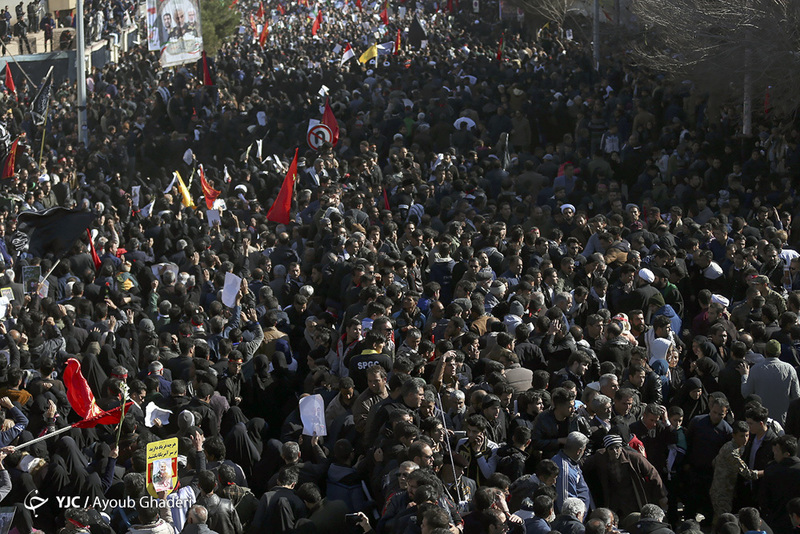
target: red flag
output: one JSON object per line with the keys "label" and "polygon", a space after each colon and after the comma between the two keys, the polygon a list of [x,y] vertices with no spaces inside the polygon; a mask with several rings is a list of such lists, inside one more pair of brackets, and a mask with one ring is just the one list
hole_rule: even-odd
{"label": "red flag", "polygon": [[81,371],[81,364],[77,359],[69,358],[64,372],[63,379],[66,389],[66,394],[71,407],[82,419],[93,417],[101,414],[102,410],[96,403],[93,393]]}
{"label": "red flag", "polygon": [[4,179],[13,177],[15,170],[15,160],[19,142],[19,136],[13,142],[3,165],[2,177],[0,178]]}
{"label": "red flag", "polygon": [[276,199],[267,214],[266,218],[267,220],[283,224],[289,224],[291,220],[290,214],[295,180],[297,179],[297,171],[298,149],[296,149],[295,155],[284,180],[282,186]]}
{"label": "red flag", "polygon": [[14,93],[16,99],[16,90],[15,85],[10,68],[10,64],[6,62],[5,73],[5,85],[9,93]]}
{"label": "red flag", "polygon": [[393,55],[398,55],[400,51],[401,47],[401,31],[398,27],[397,31],[394,49]]}
{"label": "red flag", "polygon": [[213,84],[211,77],[210,69],[208,65],[207,56],[205,50],[203,50],[202,55],[203,77],[203,86],[212,86]]}
{"label": "red flag", "polygon": [[499,43],[497,54],[497,59],[498,61],[502,61],[504,46],[504,34],[501,34],[501,37]]}
{"label": "red flag", "polygon": [[277,7],[277,8],[281,15],[284,15],[285,13],[285,9],[283,5],[279,3]]}
{"label": "red flag", "polygon": [[362,4],[361,0],[356,0],[356,5],[360,12],[362,9]]}
{"label": "red flag", "polygon": [[263,2],[259,2],[259,8],[256,14],[256,17],[259,18],[263,18],[265,15],[265,11],[264,7]]}
{"label": "red flag", "polygon": [[380,13],[380,18],[384,25],[389,25],[388,8],[388,4],[384,4],[384,8]]}
{"label": "red flag", "polygon": [[[107,411],[100,411],[96,415],[86,418],[79,422],[72,425],[75,428],[92,428],[98,425],[118,425],[122,417],[121,407],[117,407]],[[134,402],[130,401],[125,405],[125,412],[127,415],[133,403]]]}
{"label": "red flag", "polygon": [[251,12],[250,17],[250,25],[253,32],[254,37],[257,38],[258,36],[257,26],[254,15]]}
{"label": "red flag", "polygon": [[199,167],[199,172],[201,180],[201,185],[203,193],[208,209],[213,209],[213,205],[215,201],[222,192],[214,189],[209,183],[206,179],[203,166],[201,164]]}
{"label": "red flag", "polygon": [[383,192],[384,208],[387,210],[391,211],[391,209],[386,189],[384,188],[383,187]]}
{"label": "red flag", "polygon": [[322,21],[322,15],[321,10],[319,10],[312,26],[311,32],[312,36],[316,36],[320,28]]}
{"label": "red flag", "polygon": [[340,61],[340,67],[343,66],[346,61],[355,57],[355,53],[352,48],[350,44],[348,43],[345,48],[342,58]]}
{"label": "red flag", "polygon": [[260,46],[264,47],[268,36],[269,34],[269,21],[265,20],[262,30],[262,31],[259,37],[259,42]]}
{"label": "red flag", "polygon": [[89,238],[89,241],[92,259],[95,266],[95,269],[99,269],[102,263],[97,253],[90,231],[87,227],[86,231]]}
{"label": "red flag", "polygon": [[453,0],[447,0],[447,11],[452,14],[454,11]]}
{"label": "red flag", "polygon": [[326,98],[325,110],[322,118],[321,123],[328,127],[331,131],[332,135],[332,144],[334,147],[338,143],[339,133],[339,129],[338,122],[335,117],[329,103],[329,100]]}
{"label": "red flag", "polygon": [[238,0],[232,0],[231,4],[228,7],[228,9],[232,9],[238,4]]}

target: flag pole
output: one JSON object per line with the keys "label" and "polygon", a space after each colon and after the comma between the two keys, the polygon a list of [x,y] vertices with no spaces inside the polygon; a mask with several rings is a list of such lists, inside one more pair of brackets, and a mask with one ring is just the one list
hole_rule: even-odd
{"label": "flag pole", "polygon": [[42,289],[41,288],[48,277],[52,274],[55,269],[60,263],[61,259],[58,259],[51,268],[40,281],[37,287],[37,292]]}
{"label": "flag pole", "polygon": [[460,479],[455,476],[456,473],[451,443],[448,434],[448,429],[445,415],[443,402],[441,397],[441,393],[437,391],[437,395],[442,422],[445,430],[446,443],[454,478],[454,483],[456,490],[457,497],[460,503],[462,499],[460,485]]}
{"label": "flag pole", "polygon": [[43,154],[46,136],[46,132],[49,112],[49,101],[45,111],[45,119],[43,125],[42,135],[42,139],[40,151],[39,164],[40,169],[43,161]]}
{"label": "flag pole", "polygon": [[75,425],[71,425],[55,431],[36,438],[22,444],[13,447],[18,450],[40,442],[50,438],[66,432],[73,429]]}
{"label": "flag pole", "polygon": [[83,0],[77,0],[76,7],[76,59],[77,79],[76,77],[78,108],[77,116],[78,140],[84,147],[88,147],[87,104],[86,86],[85,45],[85,37],[83,13],[84,13]]}
{"label": "flag pole", "polygon": [[22,67],[16,59],[15,55],[11,54],[6,45],[2,42],[2,47],[5,51],[11,58],[12,60],[26,78],[31,86],[35,88],[35,84],[27,73]]}

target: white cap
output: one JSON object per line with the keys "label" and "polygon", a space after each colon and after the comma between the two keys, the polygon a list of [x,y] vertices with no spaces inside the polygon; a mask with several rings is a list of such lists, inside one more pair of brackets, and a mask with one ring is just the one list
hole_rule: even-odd
{"label": "white cap", "polygon": [[730,302],[727,298],[721,295],[717,294],[712,294],[711,298],[711,302],[714,303],[718,304],[724,307],[725,307],[729,306]]}
{"label": "white cap", "polygon": [[639,270],[638,275],[639,277],[648,283],[652,283],[655,279],[655,275],[654,274],[651,270],[644,268],[643,268]]}
{"label": "white cap", "polygon": [[49,182],[50,180],[50,178],[48,174],[43,174],[38,178],[38,182],[40,183]]}
{"label": "white cap", "polygon": [[723,275],[723,270],[717,263],[713,262],[704,270],[704,277],[711,280],[715,280],[719,278]]}

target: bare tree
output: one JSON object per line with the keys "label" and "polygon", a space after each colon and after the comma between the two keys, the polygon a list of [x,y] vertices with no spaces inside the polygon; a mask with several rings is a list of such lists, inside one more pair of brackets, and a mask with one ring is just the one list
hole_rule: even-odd
{"label": "bare tree", "polygon": [[579,15],[589,16],[590,12],[586,8],[586,3],[582,0],[516,0],[513,3],[525,11],[547,21],[554,21],[562,26],[568,15],[572,14]]}
{"label": "bare tree", "polygon": [[794,113],[800,103],[800,2],[789,0],[636,0],[632,9],[642,25],[635,49],[640,62],[659,71],[690,80],[701,90],[712,92],[726,100],[742,102],[742,131],[750,135],[752,104],[769,90],[772,109],[779,113]]}

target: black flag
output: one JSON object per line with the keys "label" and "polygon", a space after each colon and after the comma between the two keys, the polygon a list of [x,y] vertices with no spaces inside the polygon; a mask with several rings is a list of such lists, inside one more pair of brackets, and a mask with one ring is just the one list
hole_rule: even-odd
{"label": "black flag", "polygon": [[428,41],[427,32],[419,19],[416,15],[409,29],[408,38],[408,44],[412,47],[418,49],[422,48],[422,41]]}
{"label": "black flag", "polygon": [[31,114],[34,121],[37,126],[44,124],[46,120],[46,116],[52,91],[52,69],[47,75],[35,97],[31,105]]}
{"label": "black flag", "polygon": [[39,212],[28,211],[21,213],[18,217],[18,230],[12,237],[12,245],[18,253],[27,252],[35,257],[43,257],[48,254],[52,254],[57,259],[68,253],[75,241],[84,234],[95,218],[94,213],[75,210],[69,210],[63,207],[55,207]]}

